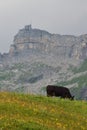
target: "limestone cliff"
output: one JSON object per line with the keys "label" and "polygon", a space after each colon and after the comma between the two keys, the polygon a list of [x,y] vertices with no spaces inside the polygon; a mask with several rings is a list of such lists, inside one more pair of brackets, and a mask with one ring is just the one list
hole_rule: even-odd
{"label": "limestone cliff", "polygon": [[[61,62],[61,60],[59,59],[65,60],[70,59],[79,60],[77,61],[83,60],[87,58],[87,34],[79,36],[67,35],[52,34],[46,31],[34,28],[33,29],[31,25],[27,25],[22,29],[20,29],[18,33],[14,36],[13,44],[11,44],[9,51],[6,55],[6,53],[2,55],[1,53],[0,56],[0,65],[5,64],[3,65],[19,62],[24,62],[28,60],[28,61],[33,58],[35,59],[36,58],[42,56],[43,57],[53,56]],[[72,61],[73,63],[73,60]]]}
{"label": "limestone cliff", "polygon": [[24,26],[26,27],[22,29],[15,35],[13,43],[10,48],[9,53],[9,54],[13,54],[13,53],[25,51],[25,52],[31,50],[40,51],[44,53],[53,53],[53,54],[58,56],[59,58],[60,56],[64,58],[66,57],[67,58],[75,57],[77,59],[81,59],[79,58],[85,59],[87,56],[87,35],[83,35],[76,37],[77,36],[68,35],[64,35],[52,34],[46,31],[38,29],[34,29],[30,26],[32,25],[26,25],[28,26]]}
{"label": "limestone cliff", "polygon": [[[84,94],[84,93],[87,89],[87,79],[85,82],[85,80],[87,76],[87,63],[82,62],[87,58],[87,34],[79,36],[67,35],[52,34],[46,31],[38,29],[32,28],[32,25],[28,25],[23,28],[23,29],[19,30],[17,34],[14,37],[13,43],[11,45],[8,53],[0,54],[0,90],[11,91],[21,91],[29,93],[40,93],[43,86],[45,86],[49,84],[56,84],[60,83],[61,84],[66,82],[67,87],[73,87],[77,89],[73,91],[77,93],[74,95],[78,95],[79,92],[80,95],[85,95],[84,99],[85,97],[87,100],[87,92]],[[84,63],[84,65],[83,65],[79,63]],[[80,70],[78,71],[75,70]]]}

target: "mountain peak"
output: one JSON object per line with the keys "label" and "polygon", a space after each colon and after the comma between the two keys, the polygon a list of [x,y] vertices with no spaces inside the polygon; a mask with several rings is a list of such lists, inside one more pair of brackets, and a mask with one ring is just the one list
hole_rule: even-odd
{"label": "mountain peak", "polygon": [[[79,61],[81,59],[86,59],[87,57],[87,35],[82,35],[77,37],[72,35],[66,35],[52,34],[47,31],[35,28],[32,28],[32,25],[26,25],[24,28],[20,29],[16,35],[14,37],[13,44],[11,44],[9,51],[9,53],[5,54],[4,53],[1,57],[0,55],[0,62],[4,62],[3,61],[7,63],[11,62],[15,62],[15,61],[19,62],[25,60],[23,61],[27,61],[27,57],[29,60],[29,56],[31,55],[35,56],[38,55],[38,56],[47,54],[46,56],[52,55],[57,58],[60,59],[60,58],[65,60],[66,59],[67,61],[67,58],[71,60],[73,58]],[[10,56],[10,60],[9,58]]]}

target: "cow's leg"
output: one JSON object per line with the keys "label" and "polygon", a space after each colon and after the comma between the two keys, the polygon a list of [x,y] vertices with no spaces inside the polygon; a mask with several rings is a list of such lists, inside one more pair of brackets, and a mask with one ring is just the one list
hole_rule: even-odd
{"label": "cow's leg", "polygon": [[50,97],[52,95],[48,94],[47,93],[47,97]]}
{"label": "cow's leg", "polygon": [[62,95],[61,98],[61,99],[65,98],[64,99],[68,97],[66,95]]}

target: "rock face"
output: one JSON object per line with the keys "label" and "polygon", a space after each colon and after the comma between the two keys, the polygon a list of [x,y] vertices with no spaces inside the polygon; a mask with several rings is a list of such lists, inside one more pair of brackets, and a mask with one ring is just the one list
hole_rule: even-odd
{"label": "rock face", "polygon": [[50,55],[50,54],[55,56],[55,57],[64,59],[66,58],[71,59],[73,58],[77,60],[84,59],[86,59],[87,57],[87,35],[83,35],[76,37],[77,36],[67,35],[52,34],[46,31],[38,29],[33,29],[31,25],[26,25],[23,29],[19,30],[19,31],[14,37],[13,43],[10,47],[9,52],[10,53],[6,54],[1,55],[0,53],[0,64],[8,64],[18,62],[27,60],[32,51],[32,53],[35,55],[38,53],[38,55],[45,54]]}
{"label": "rock face", "polygon": [[37,29],[32,29],[31,25],[26,25],[24,29],[19,30],[18,34],[14,37],[14,43],[11,47],[10,49],[10,53],[13,53],[18,51],[18,52],[20,51],[32,49],[35,50],[46,51],[46,49],[48,45],[51,41],[50,41],[51,39],[50,38],[51,34],[45,31]]}
{"label": "rock face", "polygon": [[29,49],[40,51],[44,53],[52,53],[57,55],[58,56],[65,57],[63,58],[67,57],[71,58],[72,57],[79,58],[77,59],[83,58],[83,59],[87,57],[87,35],[83,35],[78,37],[73,36],[65,35],[52,34],[46,31],[41,30],[37,29],[32,29],[31,25],[26,25],[24,29],[19,30],[18,34],[14,37],[14,43],[15,44],[11,45],[9,53],[13,53],[22,51],[27,50],[31,50]]}
{"label": "rock face", "polygon": [[[23,89],[24,93],[25,92],[37,93],[40,92],[41,88],[49,84],[56,84],[59,82],[67,81],[72,82],[73,79],[78,77],[84,74],[82,73],[78,75],[77,75],[72,71],[74,67],[78,67],[78,65],[87,58],[87,34],[78,36],[68,35],[66,35],[52,34],[46,31],[38,29],[33,29],[31,25],[27,25],[17,33],[14,37],[13,44],[11,44],[10,48],[8,53],[0,54],[0,75],[1,73],[0,80],[0,88],[1,90],[18,91]],[[73,82],[73,84],[68,84],[70,88],[71,87],[79,87],[78,82]],[[86,93],[85,95],[85,99],[87,97]],[[82,88],[84,85],[83,83]],[[85,86],[87,86],[86,83]]]}

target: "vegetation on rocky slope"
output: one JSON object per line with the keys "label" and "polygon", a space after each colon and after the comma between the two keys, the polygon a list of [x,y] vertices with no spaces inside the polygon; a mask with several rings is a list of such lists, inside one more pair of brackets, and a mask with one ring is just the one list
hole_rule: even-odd
{"label": "vegetation on rocky slope", "polygon": [[27,63],[29,62],[14,64],[14,65],[3,68],[0,68],[0,90],[12,91],[19,92],[27,92],[27,90],[29,90],[28,93],[31,92],[32,94],[34,89],[34,93],[41,93],[45,94],[45,90],[46,84],[50,84],[48,83],[54,84],[52,83],[62,86],[70,87],[69,88],[73,96],[74,94],[75,98],[76,99],[87,99],[87,60],[85,60],[81,65],[77,67],[71,66],[68,67],[67,70],[62,70],[62,67],[60,66],[55,67],[41,62],[35,62],[31,64]]}

